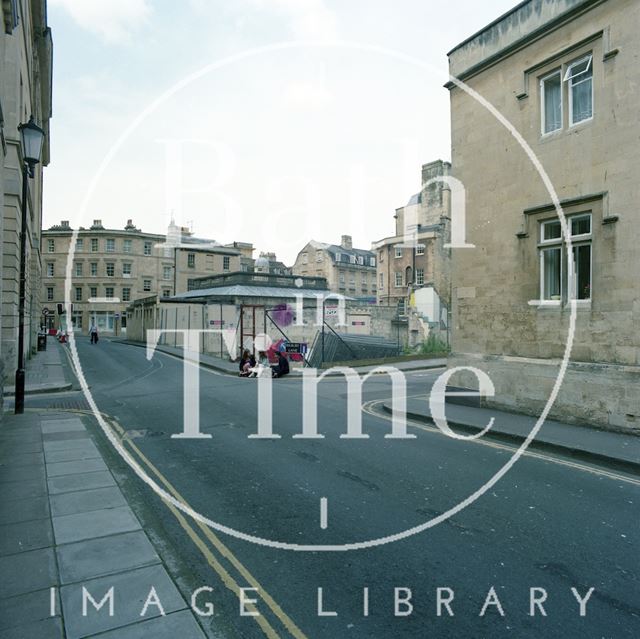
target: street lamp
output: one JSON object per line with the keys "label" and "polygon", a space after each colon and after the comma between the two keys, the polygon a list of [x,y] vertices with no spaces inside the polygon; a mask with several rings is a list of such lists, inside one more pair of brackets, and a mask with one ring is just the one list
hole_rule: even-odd
{"label": "street lamp", "polygon": [[22,414],[24,410],[25,373],[24,366],[24,325],[26,282],[26,237],[27,215],[28,178],[34,176],[34,166],[40,162],[45,133],[35,122],[32,115],[28,122],[17,127],[20,132],[23,159],[21,217],[19,300],[18,314],[19,318],[18,341],[18,366],[15,379],[15,414]]}

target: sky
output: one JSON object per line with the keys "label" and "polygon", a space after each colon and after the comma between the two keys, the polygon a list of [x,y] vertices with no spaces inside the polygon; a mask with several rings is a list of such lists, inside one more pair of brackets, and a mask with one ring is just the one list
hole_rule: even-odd
{"label": "sky", "polygon": [[123,228],[130,218],[141,230],[163,234],[170,220],[193,229],[195,235],[226,243],[234,241],[253,242],[257,252],[272,251],[289,266],[308,240],[338,244],[342,235],[352,235],[355,248],[370,248],[372,242],[394,234],[394,211],[420,189],[420,165],[437,159],[450,160],[449,94],[443,86],[447,79],[447,51],[514,6],[518,0],[394,0],[108,0],[48,0],[48,19],[54,39],[54,85],[50,164],[45,170],[44,227],[68,220],[74,228],[91,225],[98,218],[106,228]]}

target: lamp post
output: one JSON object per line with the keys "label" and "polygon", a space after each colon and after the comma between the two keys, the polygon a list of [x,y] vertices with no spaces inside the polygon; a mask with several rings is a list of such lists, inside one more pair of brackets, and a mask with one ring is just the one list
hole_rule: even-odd
{"label": "lamp post", "polygon": [[18,355],[18,364],[15,380],[15,414],[22,414],[24,410],[25,373],[24,366],[24,324],[26,285],[26,241],[27,213],[28,179],[34,176],[34,166],[40,162],[45,133],[35,122],[32,115],[26,124],[20,124],[18,128],[20,132],[23,158],[22,177],[22,191],[21,214],[19,299]]}

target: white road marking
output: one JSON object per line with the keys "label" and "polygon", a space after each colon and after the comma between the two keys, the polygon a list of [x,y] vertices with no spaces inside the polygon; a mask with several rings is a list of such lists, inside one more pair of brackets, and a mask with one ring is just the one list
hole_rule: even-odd
{"label": "white road marking", "polygon": [[327,529],[328,525],[327,520],[328,516],[327,509],[327,498],[323,496],[320,500],[320,526],[323,530]]}

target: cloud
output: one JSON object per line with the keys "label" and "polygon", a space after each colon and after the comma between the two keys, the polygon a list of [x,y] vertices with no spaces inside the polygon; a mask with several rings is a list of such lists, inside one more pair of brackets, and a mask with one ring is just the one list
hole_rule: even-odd
{"label": "cloud", "polygon": [[333,95],[328,91],[324,84],[311,81],[305,81],[288,85],[284,92],[283,99],[285,104],[290,107],[309,109],[325,109],[333,103],[334,99]]}
{"label": "cloud", "polygon": [[307,39],[316,40],[336,40],[338,33],[338,26],[336,14],[325,4],[324,0],[253,0],[255,5],[273,9],[280,13],[284,14],[287,19],[294,38],[303,40]]}
{"label": "cloud", "polygon": [[81,28],[97,34],[109,43],[117,44],[129,41],[132,32],[141,26],[148,18],[152,11],[148,0],[50,0],[50,6],[59,7],[68,13]]}

